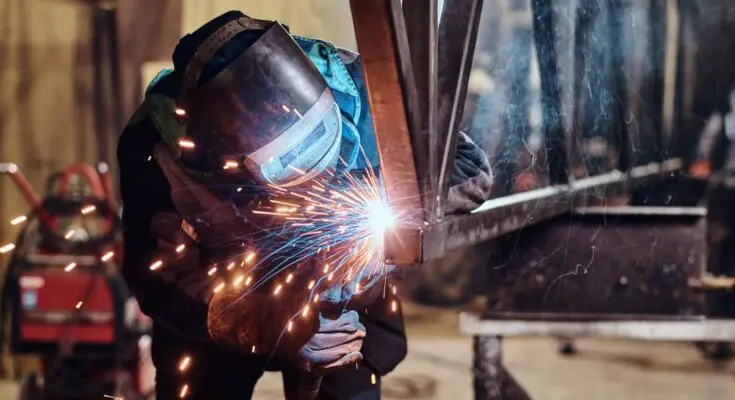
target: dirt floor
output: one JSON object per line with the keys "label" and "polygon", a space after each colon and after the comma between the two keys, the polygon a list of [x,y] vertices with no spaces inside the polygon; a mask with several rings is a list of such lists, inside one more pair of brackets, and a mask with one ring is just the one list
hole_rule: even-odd
{"label": "dirt floor", "polygon": [[[659,400],[735,400],[735,362],[715,363],[704,360],[691,344],[679,343],[619,342],[592,340],[577,341],[579,353],[571,357],[558,355],[556,341],[546,338],[517,338],[504,341],[505,365],[534,399],[543,400]],[[409,326],[409,357],[396,371],[385,379],[383,389],[384,399],[424,399],[451,400],[472,399],[471,354],[471,339],[457,335],[457,311],[414,306],[407,303],[404,308]],[[280,378],[274,374],[264,376],[257,389],[256,399],[282,399]],[[16,399],[16,385],[10,382],[0,382],[0,399]]]}

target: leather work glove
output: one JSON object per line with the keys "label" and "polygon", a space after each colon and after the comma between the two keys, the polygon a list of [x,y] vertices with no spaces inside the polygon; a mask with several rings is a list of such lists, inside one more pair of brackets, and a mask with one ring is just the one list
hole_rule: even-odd
{"label": "leather work glove", "polygon": [[490,196],[494,179],[487,156],[483,150],[471,140],[469,136],[460,131],[458,141],[457,154],[452,172],[451,183],[448,195],[445,213],[449,214],[469,212],[483,204]]}
{"label": "leather work glove", "polygon": [[366,331],[356,311],[347,311],[333,319],[323,314],[319,316],[319,328],[312,338],[299,350],[298,355],[305,364],[307,371],[325,371],[343,367],[359,362],[362,358],[361,350]]}

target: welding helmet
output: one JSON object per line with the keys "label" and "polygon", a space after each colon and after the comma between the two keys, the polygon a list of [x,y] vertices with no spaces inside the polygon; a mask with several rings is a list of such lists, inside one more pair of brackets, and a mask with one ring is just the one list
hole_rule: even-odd
{"label": "welding helmet", "polygon": [[[283,26],[278,23],[242,17],[221,27],[201,44],[187,66],[182,79],[182,86],[177,101],[175,113],[186,125],[185,136],[178,142],[182,163],[193,170],[252,182],[262,185],[272,184],[281,187],[293,187],[304,183],[336,165],[341,142],[341,116],[339,108],[326,81]],[[205,66],[219,49],[238,34],[247,30],[263,31],[262,35],[220,72],[207,82],[198,86],[199,78]]]}

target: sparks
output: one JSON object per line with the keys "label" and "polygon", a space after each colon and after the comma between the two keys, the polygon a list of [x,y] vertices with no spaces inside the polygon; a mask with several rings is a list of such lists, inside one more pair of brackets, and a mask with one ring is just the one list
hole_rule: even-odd
{"label": "sparks", "polygon": [[254,260],[255,256],[255,253],[251,251],[249,251],[244,260],[246,263],[250,263]]}
{"label": "sparks", "polygon": [[81,309],[83,305],[83,303],[84,302],[80,301],[76,304],[75,308],[77,309]]}
{"label": "sparks", "polygon": [[151,271],[154,271],[162,267],[163,263],[161,260],[158,260],[153,263],[149,267]]}
{"label": "sparks", "polygon": [[223,282],[221,283],[219,283],[214,289],[214,293],[219,293],[225,287],[225,283]]}
{"label": "sparks", "polygon": [[375,385],[377,381],[376,375],[375,374],[371,374],[371,384]]}
{"label": "sparks", "polygon": [[184,109],[180,108],[176,108],[175,110],[175,114],[179,116],[184,116],[186,115],[186,111]]}
{"label": "sparks", "polygon": [[310,290],[314,288],[315,284],[315,281],[312,280],[308,285],[308,289]]}
{"label": "sparks", "polygon": [[290,283],[292,281],[293,277],[293,273],[289,273],[286,279],[286,283]]}
{"label": "sparks", "polygon": [[179,371],[184,372],[190,365],[191,361],[191,357],[187,356],[186,356],[180,361],[179,366]]}
{"label": "sparks", "polygon": [[0,247],[0,254],[4,254],[9,252],[15,249],[15,244],[9,243],[11,244],[7,244]]}
{"label": "sparks", "polygon": [[249,276],[248,276],[245,281],[245,285],[247,286],[251,286],[250,285],[252,281],[252,278]]}
{"label": "sparks", "polygon": [[213,267],[208,271],[207,275],[211,277],[212,276],[217,272],[217,267]]}
{"label": "sparks", "polygon": [[75,262],[72,262],[68,264],[64,269],[65,272],[70,272],[75,269],[77,265]]}
{"label": "sparks", "polygon": [[110,251],[106,253],[101,257],[101,261],[106,262],[113,258],[114,254],[114,252]]}
{"label": "sparks", "polygon": [[273,294],[277,296],[280,292],[282,288],[282,285],[280,284],[278,284],[273,293]]}
{"label": "sparks", "polygon": [[184,398],[188,395],[189,389],[189,387],[186,383],[181,389],[179,394],[180,396],[180,398]]}
{"label": "sparks", "polygon": [[235,287],[239,287],[241,285],[245,278],[241,275],[238,275],[233,282],[233,286]]}
{"label": "sparks", "polygon": [[236,263],[234,262],[230,262],[227,267],[227,270],[230,271],[235,267]]}
{"label": "sparks", "polygon": [[86,206],[81,209],[81,213],[84,215],[90,214],[96,210],[96,206],[92,205],[87,205],[89,206]]}
{"label": "sparks", "polygon": [[180,253],[184,251],[186,248],[187,247],[183,244],[181,244],[177,246],[175,250],[177,252],[175,253]]}
{"label": "sparks", "polygon": [[67,232],[64,237],[66,241],[72,238],[74,234],[74,232],[75,231],[71,230]]}
{"label": "sparks", "polygon": [[303,309],[302,313],[302,317],[307,317],[309,313],[309,307],[307,304]]}
{"label": "sparks", "polygon": [[397,306],[397,301],[393,300],[391,303],[391,310],[394,312],[398,311],[397,310],[398,304]]}
{"label": "sparks", "polygon": [[15,226],[24,223],[26,220],[27,222],[27,217],[25,215],[21,215],[10,220],[11,225]]}
{"label": "sparks", "polygon": [[194,142],[190,140],[186,139],[180,139],[178,142],[178,143],[181,148],[188,149],[193,149],[195,146]]}
{"label": "sparks", "polygon": [[290,332],[292,331],[293,323],[292,321],[289,321],[287,327],[287,331]]}

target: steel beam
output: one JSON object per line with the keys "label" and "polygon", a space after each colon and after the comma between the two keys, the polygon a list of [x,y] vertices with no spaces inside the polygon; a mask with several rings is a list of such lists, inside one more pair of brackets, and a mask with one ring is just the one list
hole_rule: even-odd
{"label": "steel beam", "polygon": [[459,129],[464,109],[468,81],[473,59],[475,46],[482,8],[483,0],[446,0],[439,27],[438,48],[439,54],[437,107],[438,111],[436,148],[429,149],[440,155],[435,168],[439,171],[436,195],[437,206],[434,210],[433,220],[442,220],[457,149]]}
{"label": "steel beam", "polygon": [[401,25],[394,24],[393,18],[396,0],[350,0],[358,48],[362,58],[366,87],[371,110],[380,158],[382,178],[386,188],[390,205],[394,211],[408,221],[406,228],[398,227],[386,236],[386,258],[392,263],[398,265],[412,265],[420,262],[421,246],[420,230],[416,229],[423,221],[421,200],[412,144],[401,81],[401,64],[397,54],[397,37],[405,37],[405,33],[397,30]]}

